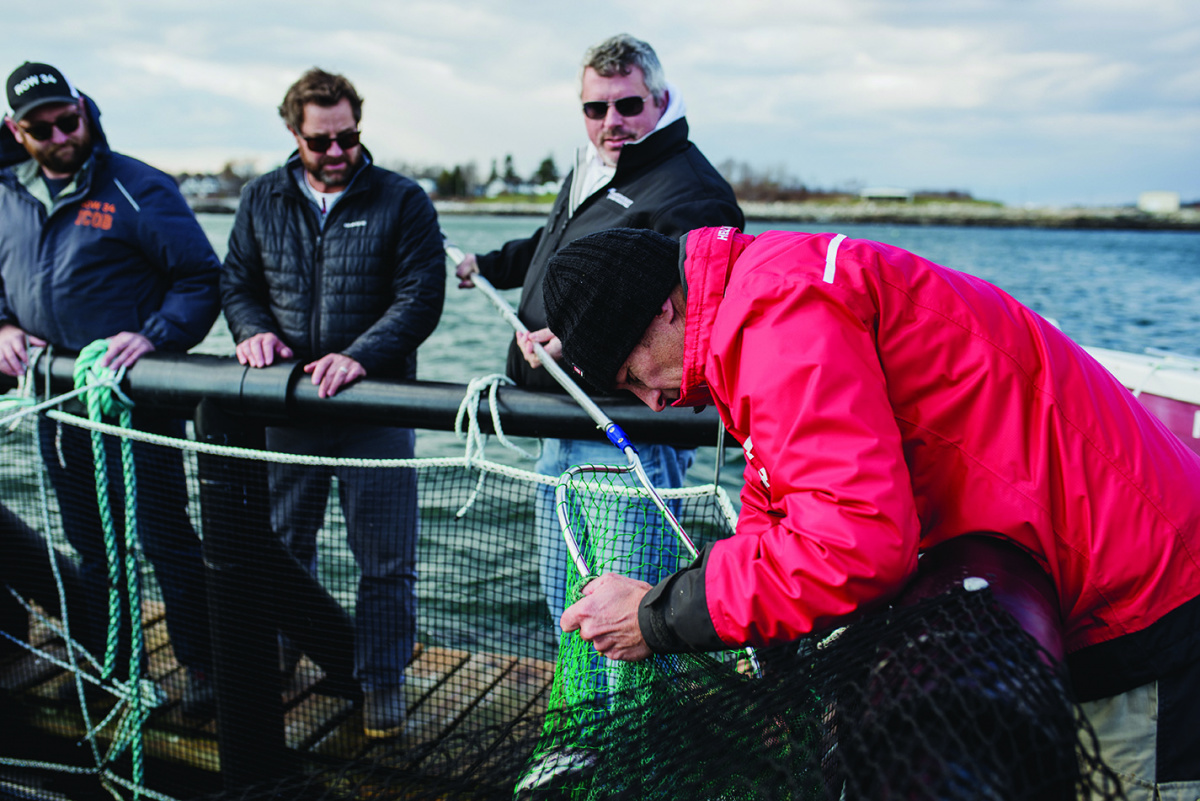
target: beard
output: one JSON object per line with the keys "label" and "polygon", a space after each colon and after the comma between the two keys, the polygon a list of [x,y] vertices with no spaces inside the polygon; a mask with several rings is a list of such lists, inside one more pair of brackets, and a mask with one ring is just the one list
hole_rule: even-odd
{"label": "beard", "polygon": [[[347,155],[336,157],[321,156],[313,163],[306,163],[305,167],[315,180],[331,188],[338,187],[345,187],[351,180],[361,159],[361,154],[356,158],[352,159]],[[327,168],[336,165],[346,165],[342,170],[331,170]]]}
{"label": "beard", "polygon": [[73,174],[79,170],[92,154],[92,142],[89,133],[85,132],[83,136],[77,141],[70,140],[56,145],[48,145],[41,148],[34,154],[36,161],[45,168],[58,173]]}

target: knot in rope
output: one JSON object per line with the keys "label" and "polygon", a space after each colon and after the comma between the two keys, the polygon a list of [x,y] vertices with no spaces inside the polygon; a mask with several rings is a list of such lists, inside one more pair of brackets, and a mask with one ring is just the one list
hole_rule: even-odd
{"label": "knot in rope", "polygon": [[94,407],[104,416],[113,416],[134,406],[134,402],[120,390],[120,383],[124,376],[125,368],[115,371],[98,363],[108,351],[108,340],[101,339],[88,344],[76,357],[73,375],[76,389],[89,389],[88,400],[89,411]]}
{"label": "knot in rope", "polygon": [[[507,438],[503,431],[500,419],[497,392],[499,385],[514,385],[513,381],[503,374],[492,374],[472,379],[468,384],[466,393],[457,413],[455,423],[455,433],[458,438],[466,440],[466,464],[470,465],[475,454],[482,456],[487,437],[478,425],[478,407],[484,392],[488,395],[491,419],[497,438],[503,446],[528,458],[534,459],[538,458],[538,454],[528,451]],[[467,431],[463,431],[462,424],[465,416],[468,422]]]}
{"label": "knot in rope", "polygon": [[[499,415],[499,406],[497,394],[498,387],[503,384],[510,385],[515,383],[504,374],[494,374],[473,379],[468,385],[466,394],[460,405],[455,422],[455,433],[458,439],[466,439],[465,466],[470,467],[476,457],[482,458],[487,437],[480,429],[478,419],[478,407],[485,389],[488,394],[492,423],[498,439],[504,446],[529,458],[537,459],[537,454],[529,452],[507,439],[503,432]],[[475,488],[465,503],[455,514],[456,518],[463,518],[478,499],[487,473],[481,471]],[[464,416],[468,422],[467,431],[463,431]]]}

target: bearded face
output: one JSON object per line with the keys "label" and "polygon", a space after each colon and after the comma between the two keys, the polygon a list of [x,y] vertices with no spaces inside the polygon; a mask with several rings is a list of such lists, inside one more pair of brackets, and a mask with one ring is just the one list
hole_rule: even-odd
{"label": "bearded face", "polygon": [[[300,131],[293,131],[302,163],[309,176],[311,182],[318,191],[333,192],[346,187],[362,160],[362,147],[358,144],[344,148],[338,142],[338,135],[357,131],[357,124],[348,100],[342,99],[337,105],[325,107],[312,103],[305,104],[303,120]],[[319,143],[325,146],[324,150],[314,149],[313,143]]]}
{"label": "bearded face", "polygon": [[18,123],[8,123],[14,135],[34,160],[49,174],[60,177],[67,177],[78,171],[91,155],[93,145],[83,100],[78,104],[51,104],[34,109]]}

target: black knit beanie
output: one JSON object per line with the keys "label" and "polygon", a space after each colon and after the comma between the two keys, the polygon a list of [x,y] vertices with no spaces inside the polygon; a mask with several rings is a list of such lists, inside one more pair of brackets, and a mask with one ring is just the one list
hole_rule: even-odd
{"label": "black knit beanie", "polygon": [[549,329],[562,341],[564,359],[570,370],[595,392],[612,392],[617,372],[641,340],[654,317],[676,285],[680,284],[678,240],[651,230],[626,228],[601,231],[575,240],[558,251],[549,262],[543,288]]}

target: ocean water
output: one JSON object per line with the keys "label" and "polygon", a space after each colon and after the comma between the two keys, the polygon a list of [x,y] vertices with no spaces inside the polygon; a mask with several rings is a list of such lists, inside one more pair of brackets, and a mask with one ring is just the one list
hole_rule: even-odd
{"label": "ocean water", "polygon": [[[946,266],[972,274],[994,283],[1040,314],[1055,319],[1063,330],[1081,344],[1137,352],[1156,347],[1200,357],[1200,233],[1185,232],[1006,229],[937,226],[835,225],[820,227],[750,221],[746,230],[753,235],[768,230],[827,230],[899,246]],[[419,378],[464,383],[472,377],[502,369],[510,331],[492,307],[475,292],[459,290],[448,267],[447,300],[440,326],[420,350]],[[536,231],[543,218],[444,215],[440,223],[449,238],[468,252],[484,252]],[[223,258],[233,217],[226,215],[200,215],[201,224]],[[219,325],[202,346],[205,352],[233,353],[227,330]],[[515,305],[519,292],[506,293]]]}
{"label": "ocean water", "polygon": [[[872,239],[905,248],[945,266],[971,273],[994,283],[1042,315],[1053,318],[1065,332],[1081,344],[1137,352],[1153,347],[1200,357],[1200,233],[1182,232],[1008,229],[936,226],[840,225],[819,228],[750,221],[746,232],[754,234],[770,229],[835,231],[853,238]],[[419,351],[418,378],[466,384],[470,379],[503,371],[511,329],[479,292],[459,289],[448,266],[446,303],[440,324]],[[448,238],[468,252],[487,252],[512,239],[528,236],[541,225],[542,217],[443,215],[441,225]],[[422,432],[418,439],[419,456],[447,456],[462,453],[463,444],[448,432]],[[225,255],[232,215],[200,215],[200,221],[221,258]],[[208,353],[233,354],[233,342],[222,320],[197,350]],[[716,450],[702,449],[689,476],[689,484],[712,481]],[[740,450],[735,446],[726,453],[731,462],[720,477],[735,499],[740,485]],[[509,452],[496,446],[487,455],[510,462]],[[516,305],[520,290],[503,293]]]}

